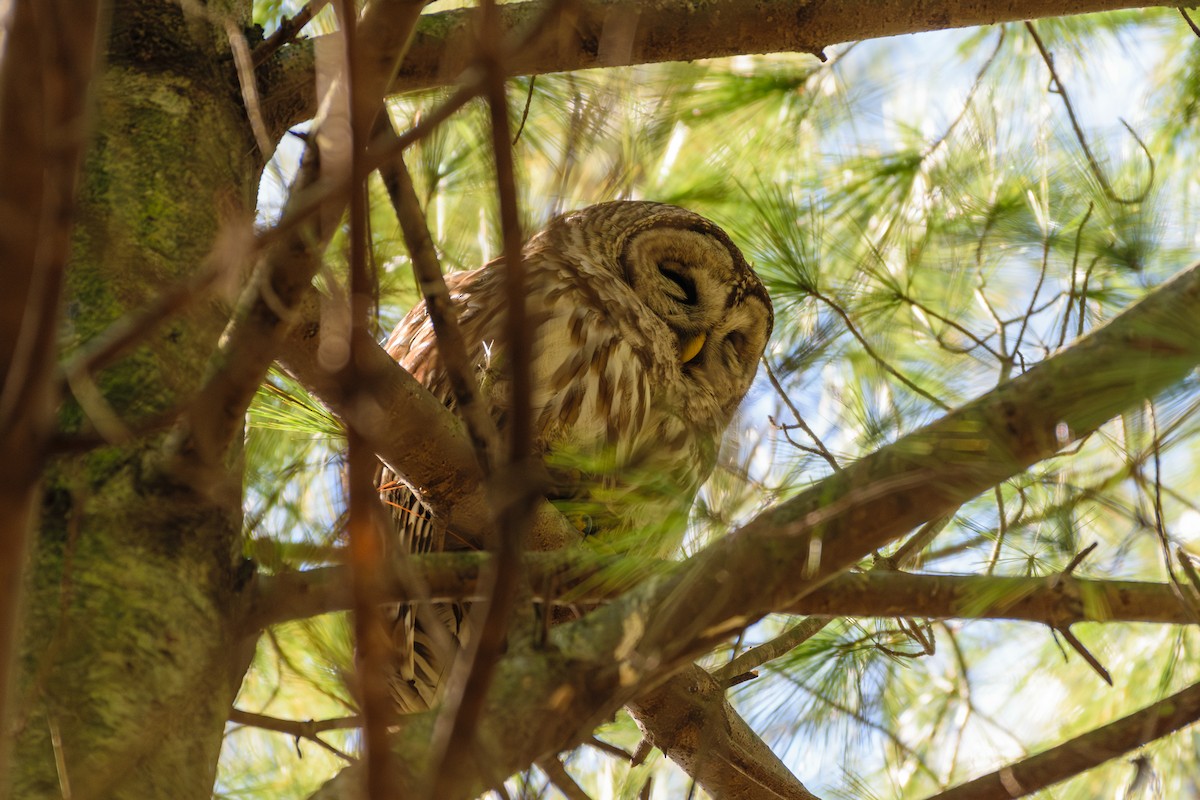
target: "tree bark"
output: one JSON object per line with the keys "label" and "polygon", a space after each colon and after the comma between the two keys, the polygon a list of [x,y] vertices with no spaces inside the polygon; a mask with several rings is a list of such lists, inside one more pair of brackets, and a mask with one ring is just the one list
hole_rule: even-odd
{"label": "tree bark", "polygon": [[[162,467],[161,436],[147,434],[56,461],[45,476],[40,530],[27,570],[26,603],[16,696],[14,770],[6,789],[15,797],[208,798],[227,713],[252,650],[234,628],[245,578],[240,551],[240,494],[212,494],[208,487],[184,485]],[[95,132],[86,155],[66,283],[68,349],[80,346],[195,271],[225,224],[250,224],[262,161],[237,96],[232,67],[220,58],[226,35],[206,19],[188,18],[173,0],[128,0],[114,4],[107,67],[95,89]],[[90,438],[106,422],[133,427],[179,408],[194,393],[223,326],[223,316],[213,302],[204,300],[145,337],[137,349],[95,378],[104,402],[65,403],[58,422],[66,432]],[[226,463],[235,486],[240,470],[236,449]],[[214,15],[239,12],[209,3]],[[56,353],[49,352],[47,366],[55,370]]]}
{"label": "tree bark", "polygon": [[[568,5],[554,35],[545,38],[506,64],[511,76],[759,53],[794,52],[820,54],[824,48],[839,43],[929,31],[1148,6],[1131,0],[924,0],[909,2],[886,0],[776,0],[767,4],[734,0],[647,2],[639,0],[584,0]],[[472,57],[470,42],[473,9],[428,14],[421,19],[405,62],[389,89],[394,93],[456,83]],[[315,113],[316,101],[313,80],[312,42],[286,48],[262,69],[270,88],[264,101],[277,133]],[[502,26],[516,31],[529,24],[545,6],[540,1],[501,5]]]}

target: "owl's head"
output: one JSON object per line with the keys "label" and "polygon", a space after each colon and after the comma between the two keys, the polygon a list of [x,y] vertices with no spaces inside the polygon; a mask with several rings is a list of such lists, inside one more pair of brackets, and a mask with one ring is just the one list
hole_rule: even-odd
{"label": "owl's head", "polygon": [[595,205],[562,218],[572,230],[574,240],[592,254],[603,253],[604,266],[630,286],[639,303],[638,313],[657,319],[664,325],[675,349],[684,392],[719,409],[713,422],[725,425],[749,388],[773,326],[773,308],[765,287],[727,234],[713,222],[684,208],[652,202],[620,201]]}

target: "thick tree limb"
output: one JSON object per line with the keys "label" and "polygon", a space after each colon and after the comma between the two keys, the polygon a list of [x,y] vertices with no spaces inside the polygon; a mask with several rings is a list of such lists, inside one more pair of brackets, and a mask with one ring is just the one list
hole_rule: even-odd
{"label": "thick tree limb", "polygon": [[[915,617],[935,619],[987,619],[1025,621],[1061,628],[1084,622],[1136,622],[1183,625],[1194,622],[1169,583],[1081,579],[1073,576],[1009,577],[916,574],[886,571],[841,574],[777,611],[814,616],[887,617]],[[245,629],[250,636],[267,626],[350,608],[346,567],[337,566],[257,578],[256,595],[248,610]],[[571,554],[528,553],[524,565],[538,600],[554,602],[556,598],[540,596],[537,588],[553,585],[559,595],[570,591],[571,604],[587,606],[612,600],[617,594],[601,590],[573,592],[611,562],[581,551]],[[478,584],[491,558],[487,553],[439,553],[411,557],[411,566],[427,580],[432,600],[482,600],[485,594]],[[391,575],[386,588],[388,601],[411,601],[399,576]],[[647,576],[680,566],[662,562],[645,566]]]}
{"label": "thick tree limb", "polygon": [[1007,800],[1028,795],[1083,772],[1193,723],[1200,719],[1200,684],[1195,684],[1139,711],[1068,741],[1051,749],[1002,768],[997,771],[933,796],[930,800]]}
{"label": "thick tree limb", "polygon": [[[564,16],[557,26],[558,34],[524,50],[506,65],[511,76],[670,61],[682,61],[750,53],[800,52],[817,53],[836,43],[929,31],[1146,6],[1130,0],[927,0],[903,3],[881,0],[778,0],[767,5],[730,0],[697,3],[685,1],[646,3],[635,0],[588,0]],[[468,64],[472,9],[425,15],[419,24],[407,58],[389,91],[399,92],[455,83]],[[316,108],[311,76],[311,44],[304,44],[300,53],[287,53],[266,100],[274,112],[279,130],[313,115]],[[517,30],[531,21],[544,6],[536,1],[502,5],[502,26]]]}
{"label": "thick tree limb", "polygon": [[727,800],[816,800],[813,796],[736,712],[725,698],[725,688],[701,667],[691,666],[658,688],[630,703],[629,708],[651,744],[656,746],[704,787],[709,794]]}

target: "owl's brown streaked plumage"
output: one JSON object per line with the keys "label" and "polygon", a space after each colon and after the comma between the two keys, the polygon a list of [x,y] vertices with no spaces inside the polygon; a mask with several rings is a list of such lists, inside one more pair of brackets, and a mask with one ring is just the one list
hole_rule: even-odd
{"label": "owl's brown streaked plumage", "polygon": [[[589,531],[621,550],[645,547],[648,554],[661,555],[676,546],[692,500],[714,465],[721,436],[750,385],[771,330],[774,315],[765,288],[725,232],[709,220],[682,208],[651,202],[621,201],[598,204],[554,219],[524,246],[528,321],[534,328],[531,368],[535,441],[554,483],[550,496],[564,512],[587,523]],[[502,434],[505,430],[509,391],[503,363],[504,270],[500,259],[479,269],[446,277],[462,331],[478,373],[481,389]],[[430,636],[402,606],[396,623],[397,674],[393,684],[401,711],[422,711],[436,701],[438,687],[454,656],[452,644],[466,635],[461,606],[440,605],[435,613],[453,636]],[[386,350],[439,398],[453,407],[452,394],[423,302],[414,307],[388,339]],[[400,546],[415,552],[456,548],[454,541],[404,487],[383,489],[400,529]],[[385,469],[381,487],[396,486]]]}

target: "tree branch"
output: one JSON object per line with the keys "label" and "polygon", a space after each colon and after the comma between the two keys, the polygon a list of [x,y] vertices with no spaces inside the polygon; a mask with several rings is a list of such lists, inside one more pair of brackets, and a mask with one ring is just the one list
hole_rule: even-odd
{"label": "tree branch", "polygon": [[[1169,583],[1082,579],[1071,576],[1009,577],[916,574],[888,571],[840,574],[820,587],[773,611],[814,616],[886,617],[916,617],[934,619],[983,619],[1025,621],[1060,628],[1083,622],[1137,622],[1185,625],[1194,621]],[[335,566],[298,572],[259,576],[243,629],[251,636],[267,626],[351,608],[347,567]],[[619,597],[614,591],[578,589],[595,585],[594,578],[611,567],[611,560],[598,558],[582,550],[567,553],[527,553],[523,562],[538,600],[553,603],[558,599],[536,592],[539,587],[554,586],[558,597],[569,591],[571,605],[596,605]],[[464,552],[412,556],[411,565],[428,583],[431,601],[479,601],[485,596],[478,584],[492,557],[486,553]],[[387,575],[385,600],[392,602],[414,601],[397,572]],[[646,577],[682,567],[665,562],[640,565]]]}
{"label": "tree branch", "polygon": [[1193,685],[1150,706],[1036,755],[1004,767],[997,771],[933,796],[929,800],[1005,800],[1028,795],[1085,771],[1193,723],[1200,718],[1200,684]]}
{"label": "tree branch", "polygon": [[[1138,7],[1147,3],[1128,0],[981,0],[970,3],[947,0],[896,3],[889,0],[778,0],[767,7],[735,0],[715,0],[701,4],[684,1],[645,3],[635,0],[587,0],[562,17],[555,26],[557,34],[523,50],[506,64],[510,76],[671,61],[682,61],[752,53],[801,52],[820,54],[823,48],[838,43],[921,32]],[[455,10],[422,16],[407,56],[389,91],[393,93],[455,83],[468,65],[472,10]],[[266,104],[276,110],[278,130],[312,116],[317,105],[310,78],[303,77],[304,62],[312,58],[311,42],[297,54],[280,52],[290,60],[269,89]],[[507,30],[521,29],[545,6],[538,2],[519,2],[501,6],[501,26]]]}
{"label": "tree branch", "polygon": [[712,795],[727,800],[817,800],[737,713],[725,698],[725,687],[704,670],[693,665],[663,685],[630,703],[629,708],[649,742],[660,749]]}

